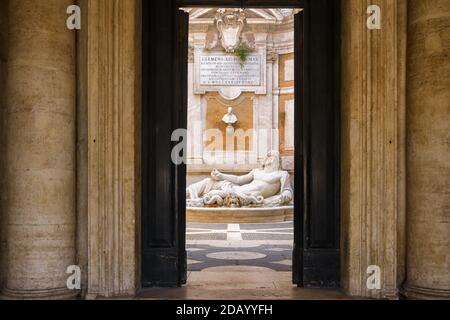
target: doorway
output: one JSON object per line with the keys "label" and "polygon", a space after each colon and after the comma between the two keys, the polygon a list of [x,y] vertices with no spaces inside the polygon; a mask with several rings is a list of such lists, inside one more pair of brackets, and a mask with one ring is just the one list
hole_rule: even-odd
{"label": "doorway", "polygon": [[[339,54],[338,1],[319,0],[315,1],[244,1],[214,1],[215,8],[273,8],[279,7],[301,9],[294,18],[295,32],[294,46],[295,54],[294,72],[295,80],[295,145],[294,212],[293,216],[294,244],[292,251],[292,279],[296,285],[308,287],[339,287],[339,160],[339,93]],[[188,83],[188,52],[189,15],[178,8],[202,7],[201,1],[143,1],[143,46],[142,181],[142,286],[182,286],[187,280],[186,226],[186,163],[175,164],[172,158],[174,147],[181,142],[173,139],[173,131],[187,127]]]}
{"label": "doorway", "polygon": [[302,9],[284,8],[245,8],[192,7],[179,9],[189,15],[188,54],[188,68],[187,147],[186,154],[187,176],[186,208],[187,228],[186,238],[188,286],[212,283],[216,286],[258,288],[275,288],[282,278],[284,283],[289,283],[292,275],[293,229],[295,158],[295,124],[294,33],[295,15]]}

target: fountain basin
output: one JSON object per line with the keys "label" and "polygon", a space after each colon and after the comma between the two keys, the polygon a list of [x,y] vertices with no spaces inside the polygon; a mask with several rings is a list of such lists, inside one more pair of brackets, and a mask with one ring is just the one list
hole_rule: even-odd
{"label": "fountain basin", "polygon": [[202,223],[274,223],[279,222],[292,221],[294,208],[293,206],[284,206],[282,207],[253,207],[235,208],[215,207],[211,208],[207,207],[186,207],[187,222]]}

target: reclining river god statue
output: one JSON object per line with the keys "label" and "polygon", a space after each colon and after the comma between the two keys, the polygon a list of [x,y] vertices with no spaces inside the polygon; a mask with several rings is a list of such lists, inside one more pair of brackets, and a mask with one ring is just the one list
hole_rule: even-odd
{"label": "reclining river god statue", "polygon": [[215,169],[211,172],[211,177],[191,185],[186,189],[187,207],[251,207],[255,206],[260,207],[273,207],[291,205],[293,200],[293,190],[291,185],[289,172],[281,170],[280,159],[280,154],[276,151],[270,151],[262,163],[262,168],[255,169],[245,175],[240,176],[225,174]]}

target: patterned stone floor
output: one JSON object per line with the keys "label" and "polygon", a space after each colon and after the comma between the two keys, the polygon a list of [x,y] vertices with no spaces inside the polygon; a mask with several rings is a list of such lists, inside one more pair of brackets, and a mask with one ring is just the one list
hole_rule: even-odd
{"label": "patterned stone floor", "polygon": [[258,224],[212,224],[188,223],[187,231],[188,271],[203,271],[226,267],[230,268],[235,267],[258,267],[275,271],[290,271],[292,267],[293,229],[293,222],[284,222],[282,223]]}
{"label": "patterned stone floor", "polygon": [[292,284],[291,257],[293,242],[293,222],[271,224],[188,224],[187,232],[188,265],[187,284],[179,288],[155,288],[147,289],[140,294],[139,299],[171,299],[180,300],[184,299],[193,300],[273,300],[280,299],[284,300],[327,299],[351,299],[338,290],[320,290],[300,288]]}
{"label": "patterned stone floor", "polygon": [[351,299],[338,290],[322,290],[299,288],[292,283],[292,259],[291,255],[293,244],[293,222],[271,224],[188,224],[187,233],[188,267],[187,284],[179,288],[150,288],[140,293],[139,299],[214,300],[234,301],[239,300],[300,300],[311,299],[315,300],[328,299]]}

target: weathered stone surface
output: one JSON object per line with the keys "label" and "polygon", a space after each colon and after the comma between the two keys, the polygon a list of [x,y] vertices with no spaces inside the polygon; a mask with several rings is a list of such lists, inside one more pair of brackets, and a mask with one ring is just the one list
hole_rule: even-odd
{"label": "weathered stone surface", "polygon": [[57,298],[74,296],[77,292],[68,290],[66,284],[67,277],[66,270],[69,265],[75,264],[75,99],[76,92],[75,75],[75,33],[65,28],[66,10],[72,2],[68,0],[33,1],[29,0],[10,0],[6,9],[8,17],[8,39],[5,113],[4,178],[4,190],[2,200],[4,209],[6,246],[4,251],[6,279],[2,294],[8,298]]}
{"label": "weathered stone surface", "polygon": [[[355,0],[342,1],[342,77],[341,106],[342,110],[341,131],[341,224],[342,286],[347,293],[354,295],[394,298],[398,296],[398,288],[404,278],[404,152],[404,80],[406,28],[405,24],[406,12],[405,1],[380,0],[369,4],[376,4],[380,6],[382,14],[382,30],[368,30],[367,25],[367,1]],[[366,285],[367,269],[369,265],[378,265],[382,271],[382,290],[369,290]]]}
{"label": "weathered stone surface", "polygon": [[[79,168],[87,171],[79,175],[79,183],[87,185],[80,187],[87,199],[83,199],[83,193],[78,199],[80,205],[78,214],[81,219],[77,225],[82,231],[78,240],[79,256],[87,267],[86,292],[87,298],[122,296],[133,296],[140,285],[138,275],[140,256],[139,243],[140,173],[139,161],[140,139],[140,41],[140,8],[141,0],[81,0],[80,4],[87,20],[80,33],[79,49],[82,54],[79,60],[79,76],[83,85],[79,97],[80,105],[88,114],[78,118],[85,123],[78,133],[80,137],[87,137],[87,145],[78,150],[87,153],[87,157],[81,154]],[[87,215],[82,209],[87,209]]]}
{"label": "weathered stone surface", "polygon": [[450,142],[450,104],[450,0],[440,0],[426,1],[408,1],[408,45],[407,98],[408,113],[407,118],[407,229],[407,282],[405,290],[406,295],[412,298],[450,298]]}

